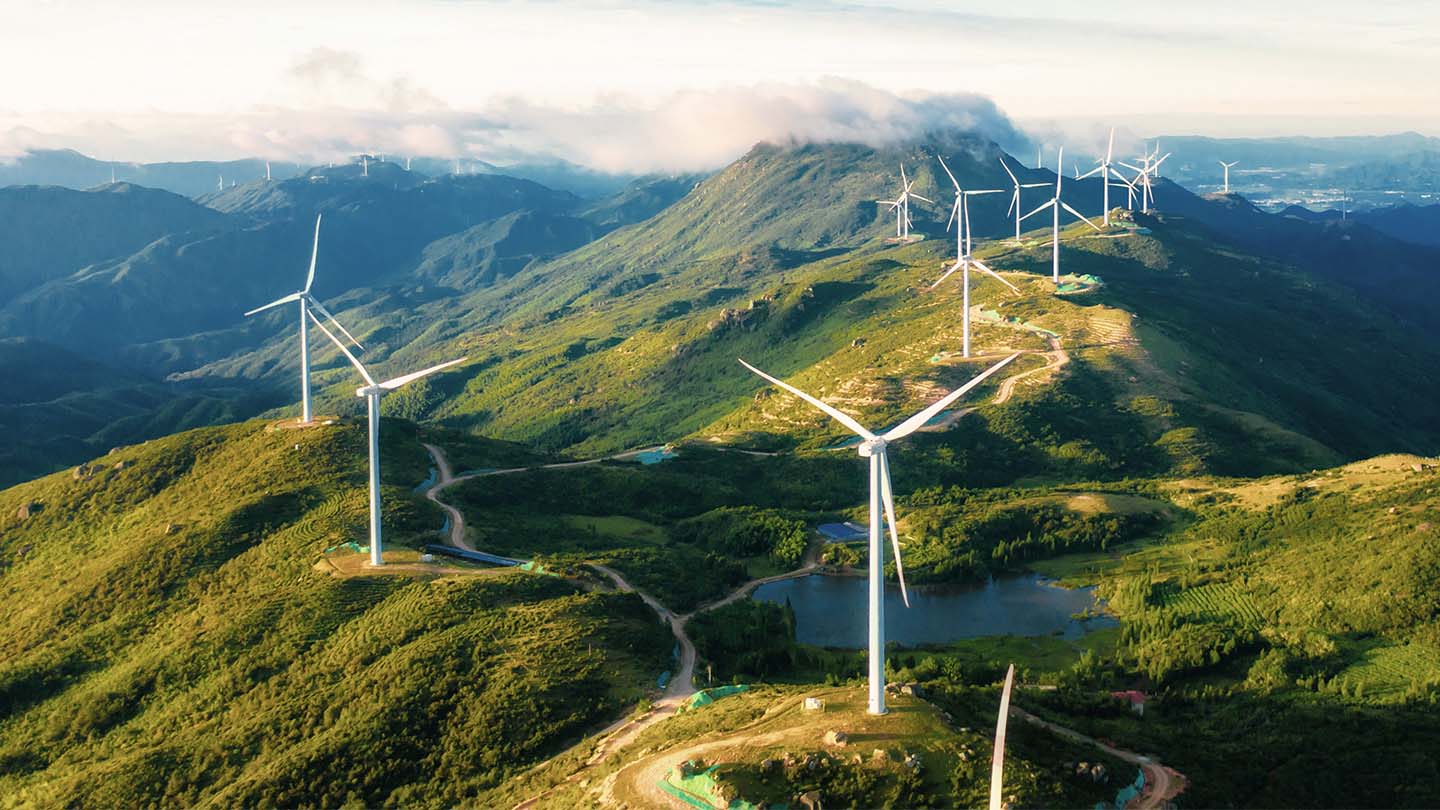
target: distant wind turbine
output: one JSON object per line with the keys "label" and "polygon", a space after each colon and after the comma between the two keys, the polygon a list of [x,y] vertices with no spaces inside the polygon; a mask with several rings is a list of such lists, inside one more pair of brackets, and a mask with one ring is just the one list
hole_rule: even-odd
{"label": "distant wind turbine", "polygon": [[217,190],[223,192],[225,187],[224,185],[223,174],[219,174],[221,175],[217,175]]}
{"label": "distant wind turbine", "polygon": [[961,397],[1018,357],[1018,352],[995,364],[970,381],[885,433],[877,436],[844,412],[740,360],[741,364],[753,373],[795,395],[830,416],[861,437],[862,441],[858,448],[859,456],[869,459],[869,543],[868,710],[870,714],[885,714],[884,632],[882,506],[888,527],[903,600],[909,607],[908,594],[904,581],[887,456],[887,445],[910,435]]}
{"label": "distant wind turbine", "polygon": [[[1063,177],[1063,173],[1056,173],[1055,196],[1021,218],[1025,219],[1041,212],[1048,208],[1052,209],[1053,215],[1052,244],[1052,280],[1055,284],[1059,285],[1060,245],[1060,215],[1061,208],[1099,232],[1100,228],[1061,199],[1061,194]],[[1063,146],[1059,151],[1059,159],[1063,166]]]}
{"label": "distant wind turbine", "polygon": [[266,174],[265,178],[266,182],[270,182],[272,180],[271,169],[271,165],[268,159],[265,163]]}
{"label": "distant wind turbine", "polygon": [[1103,204],[1104,210],[1103,223],[1107,228],[1110,224],[1110,203],[1109,199],[1110,177],[1112,173],[1117,177],[1124,179],[1113,167],[1113,152],[1115,131],[1113,127],[1110,131],[1109,140],[1105,157],[1096,161],[1098,167],[1082,175],[1077,175],[1077,180],[1087,178],[1098,173],[1103,179]]}
{"label": "distant wind turbine", "polygon": [[1216,161],[1223,167],[1224,173],[1223,189],[1222,193],[1227,194],[1230,192],[1229,183],[1229,170],[1233,167],[1238,164],[1239,161],[1227,163],[1223,161]]}
{"label": "distant wind turbine", "polygon": [[116,174],[113,165],[110,169],[110,182],[112,185],[116,183]]}
{"label": "distant wind turbine", "polygon": [[1006,212],[1008,216],[1013,210],[1015,226],[1015,234],[1014,238],[1017,244],[1020,240],[1021,226],[1021,188],[1029,188],[1048,187],[1049,183],[1043,182],[1039,183],[1021,184],[1016,176],[1003,159],[999,158],[1000,163],[1012,181],[1014,188],[1010,205]]}
{"label": "distant wind turbine", "polygon": [[369,508],[370,560],[372,566],[382,566],[382,536],[379,447],[380,399],[384,394],[417,380],[465,361],[465,357],[443,363],[429,368],[377,383],[363,366],[340,340],[324,326],[320,320],[310,313],[311,320],[339,349],[360,374],[366,385],[356,389],[356,396],[365,398],[367,403],[369,451]]}
{"label": "distant wind turbine", "polygon": [[952,208],[947,230],[954,224],[957,235],[957,260],[930,288],[937,287],[957,270],[962,271],[962,319],[963,323],[962,356],[968,359],[971,355],[970,300],[970,268],[972,264],[1018,293],[1019,289],[971,255],[972,235],[968,211],[968,200],[970,196],[997,193],[1003,193],[1003,190],[963,190],[958,181],[940,156],[939,161],[955,188],[955,202]]}
{"label": "distant wind turbine", "polygon": [[902,180],[902,193],[894,200],[876,200],[877,204],[890,206],[889,210],[895,210],[896,216],[897,240],[904,241],[909,239],[909,230],[912,223],[908,209],[909,200],[913,198],[929,202],[934,202],[915,193],[911,190],[916,182],[908,180],[902,162],[900,169]]}
{"label": "distant wind turbine", "polygon": [[1142,204],[1142,213],[1149,213],[1150,207],[1154,201],[1152,185],[1152,177],[1158,177],[1158,170],[1161,164],[1171,155],[1167,152],[1163,157],[1155,158],[1159,153],[1158,144],[1156,150],[1145,154],[1141,159],[1141,166],[1137,167],[1123,162],[1118,164],[1138,173],[1134,181],[1138,186]]}
{"label": "distant wind turbine", "polygon": [[1002,810],[1003,806],[1002,792],[1003,784],[1003,764],[1009,707],[1014,675],[1014,665],[1010,664],[1007,670],[998,714],[992,761],[991,786],[989,804],[989,810]]}
{"label": "distant wind turbine", "polygon": [[368,177],[368,157],[362,155],[362,177]]}
{"label": "distant wind turbine", "polygon": [[313,421],[310,382],[308,328],[307,313],[311,306],[321,313],[358,348],[364,349],[359,343],[310,292],[315,276],[321,216],[317,215],[312,255],[304,288],[296,292],[244,313],[247,317],[283,304],[298,302],[300,307],[300,335],[302,407],[301,424],[308,424]]}

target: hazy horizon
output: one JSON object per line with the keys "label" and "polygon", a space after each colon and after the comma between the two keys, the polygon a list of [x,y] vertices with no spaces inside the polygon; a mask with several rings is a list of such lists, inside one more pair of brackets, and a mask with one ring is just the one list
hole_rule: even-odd
{"label": "hazy horizon", "polygon": [[362,152],[511,161],[527,155],[554,155],[609,172],[713,169],[762,139],[886,141],[940,126],[971,126],[987,133],[1019,129],[1041,141],[1091,146],[1111,124],[1138,138],[1186,134],[1225,137],[1376,135],[1403,132],[1440,133],[1440,94],[1427,79],[1440,10],[1419,2],[1267,4],[1263,9],[1235,0],[1193,5],[1153,4],[1140,24],[1126,8],[1085,8],[1083,15],[1054,0],[1015,0],[1002,11],[972,12],[922,0],[888,4],[861,2],[589,3],[566,6],[564,28],[554,25],[556,4],[385,1],[358,10],[332,1],[283,6],[271,0],[220,10],[155,0],[118,8],[83,0],[18,0],[0,37],[0,69],[28,80],[10,87],[0,114],[0,159],[37,148],[71,148],[111,161],[263,158],[313,163]]}

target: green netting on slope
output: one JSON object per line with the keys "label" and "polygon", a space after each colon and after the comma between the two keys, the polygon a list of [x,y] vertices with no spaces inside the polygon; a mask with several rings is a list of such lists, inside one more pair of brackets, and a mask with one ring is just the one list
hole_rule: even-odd
{"label": "green netting on slope", "polygon": [[678,707],[676,714],[681,714],[687,711],[698,709],[708,705],[721,698],[749,690],[749,685],[730,685],[708,689],[698,691]]}
{"label": "green netting on slope", "polygon": [[996,324],[1007,324],[1021,327],[1026,330],[1039,333],[1054,338],[1060,338],[1059,333],[1022,320],[1017,318],[1001,316],[998,312],[978,309],[975,315],[979,320]]}
{"label": "green netting on slope", "polygon": [[[1145,776],[1142,768],[1135,781],[1118,791],[1113,807],[1117,810],[1123,810],[1134,798],[1142,793],[1145,785]],[[1094,810],[1108,810],[1107,806],[1103,803],[1097,802]]]}
{"label": "green netting on slope", "polygon": [[[658,785],[662,790],[694,807],[710,810],[714,808],[724,808],[728,810],[759,810],[756,804],[737,798],[726,803],[712,774],[721,766],[715,765],[703,771],[684,776],[679,768],[672,768]],[[786,810],[786,805],[772,805],[772,810]]]}
{"label": "green netting on slope", "polygon": [[326,549],[322,552],[327,555],[341,549],[346,549],[358,553],[369,553],[368,545],[362,545],[354,541],[348,541]]}

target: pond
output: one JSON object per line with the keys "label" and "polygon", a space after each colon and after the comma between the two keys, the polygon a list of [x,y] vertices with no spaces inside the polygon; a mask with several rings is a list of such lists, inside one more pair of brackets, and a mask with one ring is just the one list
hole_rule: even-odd
{"label": "pond", "polygon": [[[910,588],[910,608],[905,607],[897,584],[887,583],[885,598],[885,639],[908,646],[946,643],[960,639],[999,635],[1037,636],[1057,634],[1071,640],[1093,630],[1117,625],[1116,619],[1104,614],[1080,621],[1071,616],[1099,607],[1092,588],[1064,589],[1034,574],[1001,577],[969,585],[934,585]],[[762,585],[755,590],[753,599],[783,604],[788,599],[796,615],[797,637],[801,643],[840,648],[862,648],[866,642],[868,581],[862,577],[811,575]]]}

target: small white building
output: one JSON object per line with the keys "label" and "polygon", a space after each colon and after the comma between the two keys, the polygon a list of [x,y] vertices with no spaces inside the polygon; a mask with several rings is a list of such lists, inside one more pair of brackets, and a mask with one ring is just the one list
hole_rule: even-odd
{"label": "small white building", "polygon": [[803,710],[808,711],[823,711],[825,707],[824,701],[815,697],[805,697],[803,703]]}

